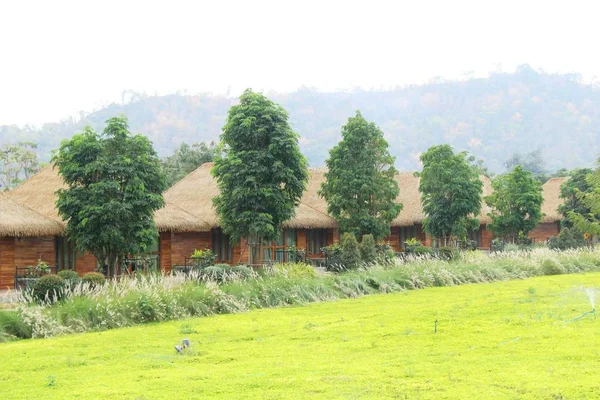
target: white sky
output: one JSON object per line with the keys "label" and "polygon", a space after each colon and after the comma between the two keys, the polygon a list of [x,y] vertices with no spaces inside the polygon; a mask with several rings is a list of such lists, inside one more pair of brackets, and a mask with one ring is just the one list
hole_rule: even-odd
{"label": "white sky", "polygon": [[356,87],[369,88],[386,88],[400,84],[425,82],[435,76],[458,79],[471,70],[478,76],[486,76],[500,65],[503,71],[513,71],[517,65],[526,63],[549,72],[579,72],[588,81],[600,73],[600,57],[598,40],[600,1],[479,0],[343,1],[313,0],[247,1],[143,1],[121,0],[50,1],[0,0],[0,124],[19,124],[57,121],[81,110],[90,111],[112,101],[119,101],[123,89],[165,94],[177,91],[226,93],[228,86],[235,96],[248,87],[258,90],[292,91],[303,85],[329,91]]}

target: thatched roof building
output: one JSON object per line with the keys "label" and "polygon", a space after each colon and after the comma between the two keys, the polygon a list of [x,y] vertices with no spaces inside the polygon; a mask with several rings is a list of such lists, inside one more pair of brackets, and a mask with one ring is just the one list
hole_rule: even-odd
{"label": "thatched roof building", "polygon": [[[58,214],[58,211],[55,205],[57,199],[56,192],[60,189],[67,188],[54,165],[50,164],[42,169],[37,173],[19,186],[10,193],[11,198],[35,210],[43,216],[54,221],[59,224],[64,228],[66,224]],[[209,225],[201,218],[193,215],[172,203],[166,202],[165,207],[155,212],[154,217],[157,228],[161,232],[165,231],[188,232],[210,230]]]}
{"label": "thatched roof building", "polygon": [[[206,163],[189,174],[164,193],[165,200],[206,221],[211,228],[219,227],[220,222],[212,201],[219,193],[217,182],[210,173],[213,163]],[[317,189],[306,191],[295,211],[297,215],[283,225],[288,228],[302,229],[319,228],[334,228],[338,225],[335,220],[326,214],[326,207],[314,198]],[[311,170],[311,177],[309,187],[318,187],[317,180],[322,177],[317,170]]]}
{"label": "thatched roof building", "polygon": [[543,195],[544,201],[542,207],[542,212],[545,214],[543,218],[542,222],[555,222],[560,221],[563,217],[558,211],[558,206],[562,204],[564,200],[560,198],[560,186],[568,180],[568,177],[558,177],[556,178],[552,178],[543,185]]}
{"label": "thatched roof building", "polygon": [[6,194],[0,193],[0,237],[20,237],[61,235],[64,230],[62,225],[51,219],[43,216],[30,208],[11,199]]}

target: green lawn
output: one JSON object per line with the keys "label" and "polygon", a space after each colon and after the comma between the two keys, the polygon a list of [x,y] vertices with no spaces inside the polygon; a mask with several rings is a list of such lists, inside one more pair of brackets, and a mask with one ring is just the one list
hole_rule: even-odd
{"label": "green lawn", "polygon": [[[225,315],[42,340],[29,340],[0,344],[0,399],[137,399],[255,398],[266,399],[314,398],[487,399],[585,399],[600,398],[600,322],[587,317],[577,321],[565,322],[591,309],[588,299],[579,286],[600,287],[600,273],[535,278],[519,281],[429,289],[291,308],[252,311],[246,314]],[[192,339],[192,353],[181,356],[172,348],[184,337]],[[432,332],[437,318],[438,333]]]}

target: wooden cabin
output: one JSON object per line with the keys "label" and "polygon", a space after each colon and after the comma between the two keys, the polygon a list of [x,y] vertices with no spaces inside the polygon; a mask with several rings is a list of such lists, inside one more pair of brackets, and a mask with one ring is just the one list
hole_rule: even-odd
{"label": "wooden cabin", "polygon": [[[401,252],[405,250],[405,242],[411,239],[416,239],[426,246],[431,246],[435,244],[431,237],[424,232],[423,227],[423,221],[426,217],[422,207],[421,198],[419,190],[420,178],[416,176],[412,173],[403,172],[396,175],[396,178],[400,191],[397,202],[402,203],[403,207],[400,213],[391,223],[391,234],[385,240],[397,252]],[[480,222],[480,228],[469,232],[469,238],[477,242],[477,247],[481,249],[489,249],[491,245],[491,241],[493,237],[492,233],[487,229],[487,224],[492,221],[487,215],[489,208],[484,204],[482,204],[482,210],[477,218]],[[483,183],[483,196],[490,195],[492,190],[490,179],[484,176],[479,177]]]}
{"label": "wooden cabin", "polygon": [[[97,270],[97,259],[91,253],[79,254],[75,249],[75,244],[64,238],[64,229],[66,224],[59,215],[55,205],[57,198],[56,194],[57,190],[66,187],[56,168],[52,164],[47,166],[9,193],[10,198],[34,210],[41,216],[51,221],[61,228],[51,236],[28,238],[30,247],[37,253],[44,255],[44,261],[56,266],[59,271],[63,269],[73,269],[81,275]],[[175,205],[167,202],[163,208],[155,212],[154,220],[160,235],[151,253],[159,257],[159,264],[162,269],[169,269],[171,264],[170,244],[169,240],[172,232],[182,233],[191,232],[199,232],[210,229],[205,222]],[[17,266],[31,265],[31,262],[17,259]],[[14,264],[12,270],[14,275]]]}
{"label": "wooden cabin", "polygon": [[542,206],[543,218],[541,222],[536,229],[529,233],[529,237],[535,242],[545,242],[551,237],[558,236],[560,229],[560,222],[564,217],[558,212],[558,207],[562,204],[564,200],[560,198],[560,186],[568,180],[568,177],[559,177],[557,178],[552,178],[545,183],[542,187],[544,201]]}
{"label": "wooden cabin", "polygon": [[[217,183],[211,174],[212,163],[206,163],[188,175],[164,193],[166,200],[207,223],[207,229],[196,232],[173,232],[162,239],[170,247],[171,265],[184,265],[186,257],[190,256],[195,249],[211,249],[217,257],[217,262],[231,264],[248,263],[250,249],[247,240],[232,244],[229,237],[221,232],[219,219],[213,206],[212,199],[219,194]],[[323,179],[323,171],[312,168],[307,189],[295,211],[295,217],[284,224],[283,231],[279,233],[278,239],[263,248],[262,260],[287,261],[285,248],[292,247],[306,250],[309,258],[322,258],[320,248],[339,242],[339,235],[336,221],[328,215],[325,202],[318,196],[317,191]]]}
{"label": "wooden cabin", "polygon": [[14,288],[15,266],[19,265],[24,266],[37,265],[39,260],[52,264],[55,260],[55,248],[54,237],[63,233],[63,227],[54,221],[41,215],[32,209],[11,199],[6,194],[0,193],[0,289]]}

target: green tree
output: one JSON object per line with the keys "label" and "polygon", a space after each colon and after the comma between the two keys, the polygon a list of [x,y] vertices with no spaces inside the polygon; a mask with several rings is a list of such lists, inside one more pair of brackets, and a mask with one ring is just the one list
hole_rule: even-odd
{"label": "green tree", "polygon": [[587,193],[593,188],[587,178],[593,173],[592,169],[586,168],[574,169],[569,175],[569,179],[560,186],[560,198],[564,200],[564,202],[558,206],[558,210],[564,217],[560,224],[564,227],[572,227],[573,224],[569,217],[569,212],[574,212],[578,214],[586,216],[590,214],[590,210],[580,198],[580,193]]}
{"label": "green tree", "polygon": [[541,183],[535,179],[532,173],[518,164],[510,173],[496,177],[492,182],[493,194],[484,199],[492,211],[488,214],[493,221],[490,225],[492,232],[514,242],[519,234],[525,236],[537,226],[543,216],[541,209],[543,199]]}
{"label": "green tree", "polygon": [[39,171],[40,165],[36,151],[37,145],[32,142],[20,142],[15,145],[11,144],[6,144],[0,152],[0,190],[10,190],[29,178],[33,174]]}
{"label": "green tree", "polygon": [[362,261],[369,264],[375,262],[377,255],[377,249],[375,240],[372,234],[365,234],[362,238],[359,248],[361,256]]}
{"label": "green tree", "polygon": [[128,254],[142,252],[150,246],[158,234],[153,219],[153,213],[164,205],[162,193],[166,188],[165,179],[159,160],[149,140],[141,134],[133,135],[129,132],[126,117],[109,118],[103,133],[99,134],[89,127],[69,140],[63,141],[54,160],[67,187],[58,191],[57,207],[60,215],[67,223],[66,236],[75,242],[79,250],[91,252],[100,262],[105,264],[107,274],[112,277],[117,273],[123,257]]}
{"label": "green tree", "polygon": [[215,142],[203,143],[195,143],[191,146],[185,143],[181,144],[180,148],[175,151],[173,155],[165,158],[162,162],[164,171],[166,175],[168,188],[204,163],[213,161],[215,155],[217,150]]}
{"label": "green tree", "polygon": [[252,247],[251,262],[258,262],[261,258],[261,249],[263,240],[274,240],[284,222],[292,218],[308,181],[307,163],[298,146],[299,136],[289,127],[287,111],[261,94],[255,93],[248,89],[241,95],[239,104],[231,107],[221,137],[222,154],[217,155],[212,172],[216,179],[221,193],[213,201],[224,231],[236,242],[245,237],[249,239]]}
{"label": "green tree", "polygon": [[592,247],[594,243],[594,238],[600,236],[600,159],[597,160],[597,168],[592,173],[587,175],[586,181],[589,186],[586,191],[578,191],[577,196],[578,200],[581,204],[580,210],[567,211],[569,219],[577,229],[586,234],[586,238]]}
{"label": "green tree", "polygon": [[353,233],[347,232],[342,236],[341,247],[341,262],[343,266],[347,269],[352,269],[356,268],[360,265],[361,261],[361,255],[356,237]]}
{"label": "green tree", "polygon": [[328,170],[325,174],[326,181],[322,184],[319,194],[327,201],[328,211],[338,222],[342,232],[352,232],[359,238],[366,234],[371,234],[377,239],[382,239],[389,235],[391,221],[396,218],[402,208],[396,201],[399,191],[395,176],[394,157],[389,154],[388,145],[381,130],[373,123],[367,122],[357,110],[355,117],[350,117],[346,125],[342,127],[342,140],[330,152],[329,158],[326,162]]}
{"label": "green tree", "polygon": [[483,185],[479,177],[477,169],[470,165],[467,154],[463,152],[455,154],[451,146],[447,145],[440,145],[429,148],[420,158],[424,169],[418,174],[421,178],[419,187],[423,209],[426,215],[423,224],[424,230],[433,237],[442,240],[445,247],[451,238],[464,238],[469,229],[475,229],[480,225],[476,217],[481,209],[481,197]]}

